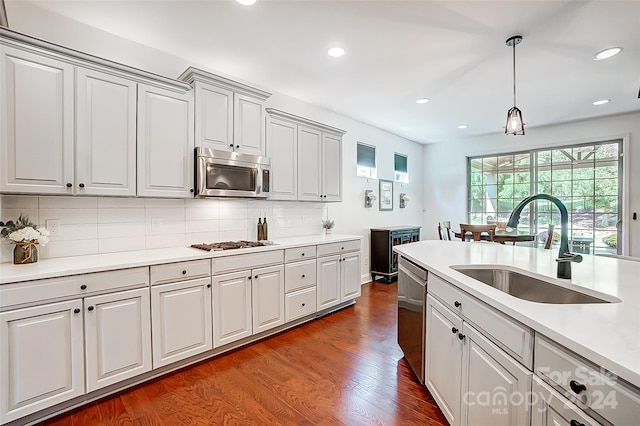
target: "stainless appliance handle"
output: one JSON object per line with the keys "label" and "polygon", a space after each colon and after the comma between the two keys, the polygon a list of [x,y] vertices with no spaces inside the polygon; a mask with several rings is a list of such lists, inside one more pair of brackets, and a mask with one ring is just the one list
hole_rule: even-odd
{"label": "stainless appliance handle", "polygon": [[402,264],[403,263],[400,263],[399,268],[399,270],[406,274],[412,280],[420,284],[421,286],[425,287],[427,283],[427,281],[416,275]]}

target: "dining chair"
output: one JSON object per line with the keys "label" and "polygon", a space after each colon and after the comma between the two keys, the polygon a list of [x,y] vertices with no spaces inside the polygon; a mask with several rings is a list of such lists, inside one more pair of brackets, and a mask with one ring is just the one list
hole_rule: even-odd
{"label": "dining chair", "polygon": [[438,223],[438,231],[439,239],[442,240],[450,241],[451,240],[451,236],[450,229],[451,228],[450,221],[443,221]]}
{"label": "dining chair", "polygon": [[475,241],[482,241],[483,239],[481,235],[483,233],[488,233],[488,241],[492,242],[494,241],[496,226],[495,224],[489,225],[478,225],[464,224],[460,224],[462,242],[466,240],[464,239],[467,238],[466,233],[469,232],[472,234],[471,239]]}
{"label": "dining chair", "polygon": [[547,239],[544,246],[544,249],[550,249],[551,246],[553,241],[554,231],[555,225],[551,224],[548,225],[548,230]]}

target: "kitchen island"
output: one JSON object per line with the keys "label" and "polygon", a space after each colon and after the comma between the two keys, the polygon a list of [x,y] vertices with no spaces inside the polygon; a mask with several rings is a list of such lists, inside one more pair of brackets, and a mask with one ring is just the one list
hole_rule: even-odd
{"label": "kitchen island", "polygon": [[[429,296],[437,317],[452,322],[452,329],[458,329],[457,322],[472,329],[480,329],[482,338],[486,338],[515,364],[523,369],[524,378],[533,371],[534,394],[537,381],[547,381],[556,390],[577,404],[601,423],[615,419],[636,419],[640,417],[640,287],[637,282],[640,275],[640,263],[606,257],[584,256],[584,262],[573,265],[573,277],[569,280],[556,279],[556,251],[495,244],[436,241],[423,241],[393,248],[402,256],[428,271],[426,367],[427,373],[425,381],[445,414],[450,411],[448,420],[453,424],[467,424],[469,407],[458,408],[442,394],[438,400],[438,388],[429,379],[430,350],[437,350],[441,342],[429,341],[429,333],[436,322],[429,318]],[[472,278],[452,268],[471,265],[486,267],[497,266],[519,272],[604,300],[604,303],[574,304],[537,303],[517,298]],[[618,402],[602,409],[592,408],[596,397],[570,381],[560,379],[553,383],[554,374],[545,375],[545,371],[556,366],[552,361],[557,359],[567,363],[561,365],[561,373],[569,375],[580,372],[578,366],[586,371],[584,380],[593,382],[596,377],[622,386],[611,395],[607,393],[601,397],[617,398]],[[499,333],[492,335],[491,330],[496,330],[501,333],[504,328],[495,324],[502,321],[510,327],[510,337],[515,336],[515,345],[510,346],[508,339],[501,339]],[[467,305],[476,304],[483,315],[465,314],[463,296],[468,299]],[[536,408],[533,400],[534,410],[527,406],[521,417],[526,424],[530,411],[533,415],[532,424],[536,425]],[[469,333],[459,333],[459,340],[463,341]],[[447,296],[451,294],[451,306],[447,307]],[[460,373],[461,380],[465,382],[465,373]],[[553,365],[541,365],[546,361]],[[522,422],[512,419],[517,425]],[[585,424],[586,420],[574,424]]]}

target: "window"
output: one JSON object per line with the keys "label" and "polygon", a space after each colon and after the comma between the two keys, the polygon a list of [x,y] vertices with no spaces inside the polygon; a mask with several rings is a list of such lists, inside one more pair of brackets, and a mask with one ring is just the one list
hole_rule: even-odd
{"label": "window", "polygon": [[[468,158],[468,223],[486,223],[493,220],[506,222],[512,210],[524,198],[535,193],[548,193],[558,198],[566,205],[569,215],[569,238],[572,251],[582,253],[619,253],[617,240],[620,236],[616,226],[619,219],[622,181],[622,140],[596,143],[472,158]],[[560,229],[560,213],[551,202],[539,200],[524,208],[518,228],[538,236],[536,244],[543,245],[547,237],[548,223],[556,225],[553,242],[559,241]]]}
{"label": "window", "polygon": [[409,177],[408,173],[407,164],[408,160],[406,155],[395,153],[394,156],[394,177],[395,181],[405,183],[409,183]]}
{"label": "window", "polygon": [[377,178],[376,159],[376,150],[375,146],[368,145],[358,142],[357,145],[357,176],[360,176],[370,178]]}

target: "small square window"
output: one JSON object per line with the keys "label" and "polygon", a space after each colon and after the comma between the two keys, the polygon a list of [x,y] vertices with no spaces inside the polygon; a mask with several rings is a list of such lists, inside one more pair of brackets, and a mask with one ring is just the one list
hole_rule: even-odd
{"label": "small square window", "polygon": [[396,153],[394,155],[394,177],[395,181],[403,183],[409,183],[408,166],[407,167],[408,160],[408,156]]}
{"label": "small square window", "polygon": [[357,176],[360,176],[370,178],[377,178],[376,157],[376,147],[358,142],[357,145]]}

